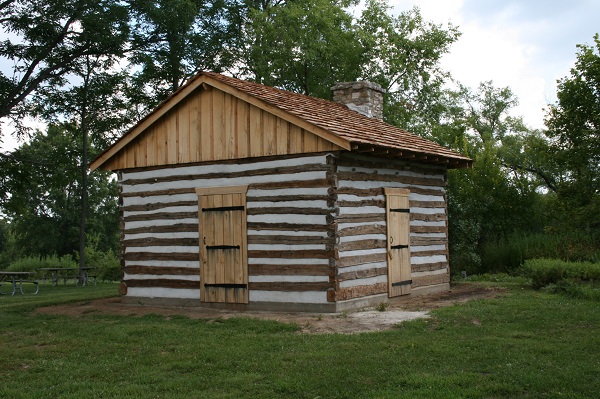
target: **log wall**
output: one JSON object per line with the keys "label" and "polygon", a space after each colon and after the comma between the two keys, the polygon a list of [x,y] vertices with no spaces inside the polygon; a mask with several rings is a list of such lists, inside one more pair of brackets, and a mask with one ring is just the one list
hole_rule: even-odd
{"label": "log wall", "polygon": [[344,153],[335,161],[337,184],[336,194],[339,213],[335,219],[339,258],[336,262],[336,289],[328,295],[338,302],[371,295],[387,293],[386,218],[384,187],[397,187],[410,189],[410,239],[412,288],[441,284],[449,282],[447,211],[445,198],[446,172],[444,168],[368,156]]}
{"label": "log wall", "polygon": [[383,187],[399,187],[410,189],[410,231],[412,288],[435,286],[449,281],[445,180],[446,170],[442,167],[423,165],[343,152],[299,156],[273,157],[169,167],[124,170],[120,172],[123,283],[121,292],[127,296],[190,299],[200,299],[198,215],[198,198],[194,189],[204,187],[248,185],[246,209],[247,216],[249,303],[333,304],[360,298],[387,293],[386,214]]}
{"label": "log wall", "polygon": [[333,166],[326,163],[326,154],[292,158],[263,159],[250,162],[210,164],[138,170],[125,170],[120,173],[120,184],[122,208],[124,278],[122,292],[134,297],[199,298],[200,277],[199,266],[198,205],[197,188],[247,184],[247,229],[250,302],[286,302],[327,303],[327,290],[333,289],[334,273],[329,260],[334,257],[335,236],[332,221],[335,212],[335,199],[331,193]]}

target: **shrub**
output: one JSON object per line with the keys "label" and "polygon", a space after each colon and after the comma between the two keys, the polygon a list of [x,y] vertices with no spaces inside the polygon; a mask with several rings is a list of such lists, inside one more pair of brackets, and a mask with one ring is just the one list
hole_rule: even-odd
{"label": "shrub", "polygon": [[600,281],[600,263],[582,262],[570,262],[554,259],[532,259],[525,261],[522,271],[524,275],[531,279],[533,287],[538,289],[553,284],[558,284],[564,281],[574,282],[579,281],[591,282]]}
{"label": "shrub", "polygon": [[578,282],[567,280],[562,280],[555,284],[551,284],[544,288],[546,290],[553,293],[557,293],[565,295],[569,297],[585,299],[589,300],[600,301],[600,284],[593,282],[584,282],[580,281]]}
{"label": "shrub", "polygon": [[[98,270],[98,280],[103,281],[121,281],[120,263],[118,257],[111,250],[105,251],[98,250],[99,237],[92,235],[87,237],[86,254],[86,266],[94,268]],[[76,261],[80,260],[78,254],[76,254]]]}
{"label": "shrub", "polygon": [[73,258],[67,255],[60,257],[56,255],[43,257],[35,256],[24,257],[12,262],[6,270],[11,271],[23,271],[34,272],[41,268],[71,268],[77,266]]}
{"label": "shrub", "polygon": [[565,261],[588,262],[600,262],[600,237],[591,233],[571,231],[560,233],[554,232],[550,233],[528,234],[515,233],[507,237],[488,242],[482,245],[480,252],[481,256],[481,267],[478,273],[512,273],[519,269],[526,260],[539,258],[560,259]]}

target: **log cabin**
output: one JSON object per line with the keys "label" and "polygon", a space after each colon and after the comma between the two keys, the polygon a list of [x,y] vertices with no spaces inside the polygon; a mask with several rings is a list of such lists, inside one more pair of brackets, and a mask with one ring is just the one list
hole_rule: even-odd
{"label": "log cabin", "polygon": [[201,72],[173,94],[91,162],[90,168],[115,171],[118,176],[121,234],[121,297],[124,302],[181,306],[206,306],[253,310],[339,312],[375,305],[400,297],[448,290],[450,282],[447,211],[445,188],[448,168],[470,167],[471,159],[432,142],[382,121],[383,91],[379,85],[368,82],[339,83],[332,88],[334,101],[327,101],[210,72]]}

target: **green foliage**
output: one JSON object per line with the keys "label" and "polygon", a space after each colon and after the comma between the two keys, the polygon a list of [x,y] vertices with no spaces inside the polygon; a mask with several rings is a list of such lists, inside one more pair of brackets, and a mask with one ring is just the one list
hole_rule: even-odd
{"label": "green foliage", "polygon": [[585,281],[589,282],[593,281],[600,282],[600,263],[582,262],[570,262],[553,259],[533,259],[525,261],[522,272],[526,277],[531,278],[533,287],[538,289],[552,284],[558,284],[564,281],[573,282],[577,280]]}
{"label": "green foliage", "polygon": [[450,79],[448,73],[441,68],[439,61],[444,54],[448,53],[452,44],[457,41],[460,35],[458,29],[450,24],[446,27],[424,20],[418,8],[413,8],[393,16],[388,2],[380,0],[369,0],[357,23],[362,46],[366,51],[361,78],[378,83],[387,91],[384,104],[384,118],[387,122],[430,138],[433,130],[439,129],[439,124],[444,124],[447,116],[448,98],[443,89],[444,84]]}
{"label": "green foliage", "polygon": [[543,215],[538,206],[540,199],[536,191],[524,190],[517,184],[507,178],[495,149],[489,147],[476,154],[473,168],[469,169],[452,170],[449,174],[448,185],[448,203],[451,257],[454,270],[465,270],[472,274],[477,274],[489,271],[506,271],[505,266],[496,267],[488,264],[483,259],[483,248],[490,243],[497,242],[517,232],[533,232],[542,230]]}
{"label": "green foliage", "polygon": [[124,42],[129,34],[128,14],[127,7],[123,2],[112,0],[63,0],[53,1],[11,0],[0,3],[0,25],[3,32],[9,34],[0,44],[0,57],[7,65],[12,63],[14,73],[0,74],[0,118],[8,117],[20,128],[23,117],[28,116],[32,109],[28,97],[42,87],[54,86],[59,87],[67,82],[67,76],[80,61],[89,56],[112,55],[122,55]]}
{"label": "green foliage", "polygon": [[538,161],[544,157],[536,155],[547,149],[539,133],[529,131],[520,119],[509,116],[511,108],[517,104],[517,100],[508,88],[495,88],[491,82],[483,82],[475,93],[463,88],[459,96],[464,102],[463,127],[467,133],[462,140],[462,152],[474,159],[473,168],[449,171],[448,180],[448,203],[451,259],[454,270],[467,271],[470,275],[488,272],[505,272],[513,270],[523,262],[522,244],[511,237],[541,234],[548,221],[546,196],[540,191],[540,187],[547,185],[530,159]]}
{"label": "green foliage", "polygon": [[222,71],[223,65],[230,65],[230,60],[225,54],[230,45],[228,41],[232,34],[229,28],[230,22],[226,13],[225,1],[173,0],[131,0],[130,3],[132,14],[131,22],[133,29],[131,41],[132,47],[129,60],[136,70],[133,81],[138,104],[144,108],[151,108],[157,104],[182,85],[191,77],[201,70]]}
{"label": "green foliage", "polygon": [[243,3],[239,11],[245,37],[243,46],[237,49],[240,66],[244,74],[261,83],[323,98],[331,98],[330,88],[337,82],[356,80],[360,74],[362,65],[365,61],[365,51],[360,42],[359,33],[353,24],[352,16],[345,10],[339,2],[326,0],[300,0],[291,2],[280,2],[272,1]]}
{"label": "green foliage", "polygon": [[[29,143],[24,144],[9,156],[0,159],[0,170],[3,177],[0,181],[0,204],[10,223],[9,228],[14,236],[15,244],[23,254],[47,256],[54,255],[72,255],[79,247],[78,241],[81,206],[80,202],[81,188],[81,172],[79,168],[81,139],[72,124],[50,125],[46,134],[38,131]],[[99,247],[104,251],[117,248],[118,243],[118,206],[116,200],[116,183],[109,173],[97,171],[89,175],[89,216],[88,223],[91,234],[98,234],[101,239]]]}
{"label": "green foliage", "polygon": [[523,285],[527,284],[530,280],[522,276],[515,275],[504,273],[483,273],[485,274],[473,275],[469,275],[465,277],[460,277],[456,276],[454,279],[455,282],[465,282],[463,281],[472,282],[495,283],[511,284],[516,285]]}
{"label": "green foliage", "polygon": [[597,281],[591,282],[587,282],[566,280],[562,280],[555,284],[550,284],[544,288],[544,290],[552,293],[559,294],[569,297],[594,301],[600,301],[600,285]]}
{"label": "green foliage", "polygon": [[11,263],[6,270],[11,271],[22,271],[35,272],[41,268],[73,268],[77,266],[72,257],[67,255],[61,256],[53,255],[51,256],[46,256],[42,257],[36,256],[32,256],[21,258]]}
{"label": "green foliage", "polygon": [[562,167],[559,181],[557,185],[558,202],[556,210],[561,216],[560,223],[570,228],[585,228],[600,229],[600,36],[596,33],[593,46],[579,44],[576,63],[569,76],[558,81],[558,103],[550,106],[546,122],[548,128],[547,135],[551,140],[551,154]]}
{"label": "green foliage", "polygon": [[[99,250],[100,243],[100,239],[99,235],[88,236],[86,242],[85,254],[86,258],[86,266],[97,269],[98,273],[97,279],[100,281],[121,281],[120,260],[111,249],[105,251]],[[76,259],[79,263],[78,255],[80,254],[76,252]]]}
{"label": "green foliage", "polygon": [[589,232],[567,231],[561,233],[528,233],[518,232],[494,241],[488,241],[481,248],[481,262],[485,267],[485,271],[494,272],[514,272],[521,267],[526,260],[540,258],[560,259],[566,261],[598,261],[600,257],[600,239]]}

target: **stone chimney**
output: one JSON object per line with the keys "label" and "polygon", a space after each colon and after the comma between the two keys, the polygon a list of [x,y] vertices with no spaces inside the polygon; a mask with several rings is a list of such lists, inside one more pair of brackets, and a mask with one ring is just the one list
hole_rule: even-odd
{"label": "stone chimney", "polygon": [[350,109],[372,118],[383,119],[383,95],[386,91],[378,84],[367,81],[359,81],[355,82],[341,82],[332,87],[333,101],[346,105]]}

